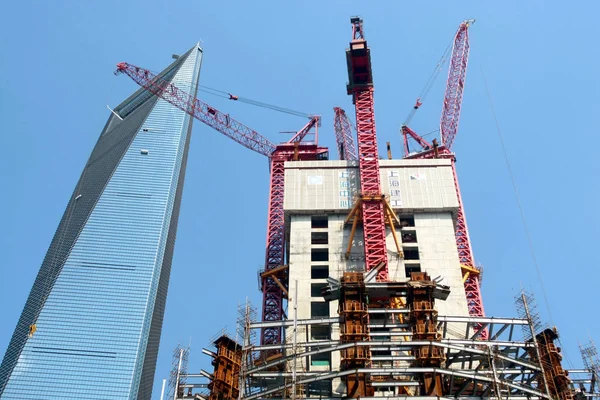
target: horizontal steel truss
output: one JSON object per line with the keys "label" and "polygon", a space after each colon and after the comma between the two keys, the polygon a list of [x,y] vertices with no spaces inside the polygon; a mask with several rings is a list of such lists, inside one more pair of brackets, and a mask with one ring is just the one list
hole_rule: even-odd
{"label": "horizontal steel truss", "polygon": [[569,377],[571,381],[571,386],[573,390],[588,398],[599,398],[600,394],[597,389],[598,383],[594,376],[593,370],[584,368],[582,369],[571,369],[567,370]]}
{"label": "horizontal steel truss", "polygon": [[[297,384],[304,384],[322,380],[337,378],[354,374],[362,373],[381,376],[404,375],[414,375],[426,373],[433,373],[451,377],[454,382],[454,378],[465,378],[469,382],[473,382],[481,385],[486,388],[482,391],[489,394],[480,397],[491,397],[492,389],[494,382],[494,378],[491,373],[485,375],[479,374],[474,371],[455,370],[442,368],[420,368],[363,368],[343,371],[321,372],[297,372],[295,375],[301,378],[297,380]],[[511,398],[513,393],[520,397],[530,395],[541,399],[542,398],[550,399],[551,398],[531,386],[516,383],[512,380],[497,378],[496,383],[505,388],[510,388],[509,392],[502,395]],[[256,399],[276,393],[292,387],[292,383],[290,382],[243,397],[244,399],[251,400]],[[292,377],[292,372],[267,372],[262,374],[250,374],[256,377]],[[454,397],[460,397],[461,393],[455,393]],[[498,370],[498,373],[503,374],[502,370]]]}
{"label": "horizontal steel truss", "polygon": [[[462,316],[438,316],[438,327],[442,335],[441,341],[382,340],[342,343],[336,340],[305,342],[294,345],[288,344],[249,346],[248,351],[275,350],[285,350],[282,358],[258,366],[248,365],[247,376],[253,382],[271,381],[276,386],[264,387],[254,386],[243,398],[251,400],[273,395],[293,386],[290,379],[294,374],[299,385],[359,373],[392,378],[389,382],[373,382],[375,387],[416,386],[420,384],[415,377],[424,373],[440,374],[449,378],[453,398],[485,397],[492,398],[496,397],[495,389],[500,388],[501,396],[513,399],[530,398],[549,398],[537,389],[536,378],[542,369],[529,356],[528,349],[533,348],[533,343],[513,339],[514,326],[529,325],[526,319]],[[293,372],[274,371],[275,367],[292,361],[295,357],[299,358],[342,350],[357,346],[368,346],[375,351],[396,351],[404,354],[390,356],[374,357],[373,361],[410,361],[414,359],[410,350],[422,346],[432,346],[444,349],[448,360],[442,368],[422,367],[375,367],[338,371],[299,371]],[[373,327],[390,328],[391,332],[383,335],[392,337],[405,336],[410,339],[411,331],[400,331],[408,326],[404,324],[373,323]],[[339,323],[339,317],[295,321],[298,326],[323,325],[333,325]],[[294,320],[273,322],[259,322],[250,324],[250,329],[261,329],[272,326],[285,327],[293,326]],[[409,312],[404,309],[369,309],[370,314],[401,314]],[[450,337],[448,327],[449,323],[453,324],[452,334],[456,336],[456,326],[462,326],[463,338]],[[486,329],[488,333],[488,340],[481,340],[481,334]],[[403,375],[405,380],[396,379]]]}
{"label": "horizontal steel truss", "polygon": [[[456,400],[456,397],[444,397],[422,396],[395,396],[391,397],[387,396],[361,396],[359,400]],[[532,400],[541,399],[541,397],[533,396],[532,395],[526,396],[521,396],[511,395],[510,398],[512,400]],[[465,396],[461,399],[470,400],[481,400],[480,396]],[[342,397],[319,397],[318,400],[340,400]],[[289,397],[284,398],[280,397],[270,397],[263,399],[268,400],[289,400]],[[493,400],[497,400],[499,398],[494,396],[490,396],[485,399]],[[263,398],[258,397],[256,400],[262,400]],[[503,396],[502,399],[507,398]]]}

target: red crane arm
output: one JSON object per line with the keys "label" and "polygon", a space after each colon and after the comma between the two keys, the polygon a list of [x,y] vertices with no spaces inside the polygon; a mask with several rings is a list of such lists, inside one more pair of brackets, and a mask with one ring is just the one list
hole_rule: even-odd
{"label": "red crane arm", "polygon": [[[480,277],[475,264],[470,242],[464,208],[459,186],[454,155],[450,150],[457,133],[469,53],[468,28],[475,20],[466,20],[460,24],[454,39],[440,126],[442,145],[435,151],[431,151],[432,145],[406,126],[402,126],[402,133],[404,138],[405,158],[427,158],[438,157],[451,159],[455,186],[458,199],[458,206],[456,222],[455,235],[459,259],[463,272],[464,285],[469,315],[481,317],[485,315],[480,287]],[[413,155],[409,155],[408,140],[409,136],[421,146],[423,151]],[[481,340],[485,340],[489,333],[481,324],[475,324],[475,331],[483,329],[480,335]]]}
{"label": "red crane arm", "polygon": [[440,129],[442,141],[442,145],[451,151],[452,145],[457,133],[461,108],[469,54],[469,47],[468,28],[475,20],[465,20],[460,25],[457,31],[454,39],[443,106],[440,124]]}
{"label": "red crane arm", "polygon": [[193,96],[179,89],[168,81],[164,80],[145,69],[126,63],[122,62],[117,65],[116,74],[126,74],[142,87],[159,97],[165,100],[204,123],[246,147],[260,154],[270,157],[277,147],[257,132],[218,110],[199,100]]}
{"label": "red crane arm", "polygon": [[356,150],[353,138],[352,126],[344,110],[339,107],[334,107],[334,127],[336,138],[338,153],[340,160],[357,160]]}
{"label": "red crane arm", "polygon": [[430,144],[423,138],[406,125],[404,125],[400,128],[403,136],[404,148],[405,157],[408,157],[410,153],[409,142],[409,137],[416,141],[422,148],[422,150],[428,150],[433,146]]}
{"label": "red crane arm", "polygon": [[[178,88],[174,85],[156,76],[149,71],[126,63],[119,63],[115,74],[124,73],[145,89],[248,148],[269,157],[271,162],[271,176],[265,269],[265,273],[277,269],[276,273],[262,274],[263,310],[263,321],[281,321],[285,315],[283,300],[285,296],[281,287],[287,288],[287,273],[282,268],[285,258],[284,212],[283,208],[284,190],[284,162],[297,159],[304,160],[318,159],[327,156],[327,148],[317,147],[317,128],[321,117],[315,116],[286,143],[275,145],[253,130]],[[262,328],[261,343],[266,344],[282,343],[282,327]],[[315,128],[315,143],[302,143],[303,139]]]}
{"label": "red crane arm", "polygon": [[[311,130],[314,126],[315,130],[315,136],[320,122],[320,116],[312,116],[309,122],[292,137],[287,143],[297,143],[302,142],[306,135],[310,133]],[[315,142],[317,142],[317,138],[315,138]]]}

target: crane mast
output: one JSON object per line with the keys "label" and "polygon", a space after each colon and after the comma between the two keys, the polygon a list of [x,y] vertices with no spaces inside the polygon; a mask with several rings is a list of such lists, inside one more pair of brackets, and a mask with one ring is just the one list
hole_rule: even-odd
{"label": "crane mast", "polygon": [[[284,190],[285,166],[286,161],[327,159],[328,153],[327,148],[318,147],[316,143],[301,143],[302,140],[313,128],[317,129],[319,117],[313,117],[290,141],[277,146],[271,157],[270,191],[269,196],[265,267],[261,274],[261,289],[263,294],[262,321],[280,321],[285,318],[283,299],[287,299],[288,289],[288,267],[285,263],[285,248]],[[265,345],[283,343],[282,328],[278,327],[262,328],[261,335],[261,344]]]}
{"label": "crane mast", "polygon": [[357,160],[356,150],[353,138],[352,126],[344,110],[339,107],[334,107],[334,128],[339,158],[341,160],[348,160],[350,161]]}
{"label": "crane mast", "polygon": [[361,188],[362,214],[365,256],[365,269],[368,271],[375,268],[379,269],[377,278],[384,281],[388,279],[388,259],[387,255],[383,197],[381,190],[374,110],[374,92],[370,53],[364,34],[362,19],[354,16],[351,20],[352,28],[352,40],[346,53],[349,81],[347,88],[347,92],[352,98],[355,105],[358,146],[359,171]]}

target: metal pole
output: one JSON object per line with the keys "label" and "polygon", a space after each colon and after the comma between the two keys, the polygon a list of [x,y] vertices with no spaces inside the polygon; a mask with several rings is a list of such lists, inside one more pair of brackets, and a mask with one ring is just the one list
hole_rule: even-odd
{"label": "metal pole", "polygon": [[533,324],[530,313],[529,308],[525,294],[522,292],[521,296],[531,333],[533,342],[535,347],[536,353],[541,370],[542,374],[545,392],[550,399],[551,397],[549,391],[548,383],[546,378],[545,369],[543,363],[541,359],[541,355],[538,344]]}
{"label": "metal pole", "polygon": [[[488,356],[490,364],[492,369],[493,375],[493,379],[494,389],[496,393],[498,399],[501,399],[501,393],[495,362],[495,355],[496,354],[492,354],[492,348],[488,346]],[[495,349],[494,352],[495,353]]]}
{"label": "metal pole", "polygon": [[163,379],[162,388],[160,398],[160,400],[164,400],[164,396],[166,381],[166,379]]}
{"label": "metal pole", "polygon": [[175,387],[173,400],[177,400],[179,381],[180,383],[180,375],[182,363],[183,354],[183,350],[184,349],[180,348],[180,353],[178,366],[176,382],[175,383]]}
{"label": "metal pole", "polygon": [[293,360],[292,383],[292,397],[291,395],[292,400],[296,400],[296,387],[297,377],[296,373],[297,363],[297,325],[298,319],[297,314],[298,308],[297,303],[298,305],[298,280],[295,280],[294,308],[294,325],[293,348]]}
{"label": "metal pole", "polygon": [[248,358],[248,352],[250,352],[251,339],[250,338],[250,304],[247,296],[246,298],[245,312],[244,319],[243,341],[240,365],[239,381],[238,400],[241,400],[244,395],[246,391],[245,387],[246,383],[246,375]]}

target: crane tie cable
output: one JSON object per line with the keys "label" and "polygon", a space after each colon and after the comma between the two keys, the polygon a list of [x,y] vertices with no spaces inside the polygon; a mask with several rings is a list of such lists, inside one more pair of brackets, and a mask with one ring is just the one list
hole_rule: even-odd
{"label": "crane tie cable", "polygon": [[[258,101],[243,97],[237,96],[225,91],[203,85],[198,85],[199,90],[206,93],[219,97],[227,99],[241,102],[259,107],[270,109],[279,112],[302,117],[307,118],[311,118],[313,115],[306,113]],[[154,71],[148,70],[158,76],[160,74]]]}
{"label": "crane tie cable", "polygon": [[448,45],[439,60],[429,77],[421,91],[420,91],[415,104],[413,108],[405,119],[403,125],[408,125],[414,116],[418,108],[420,107],[427,97],[441,71],[443,66],[446,62],[452,47],[453,39]]}
{"label": "crane tie cable", "polygon": [[[508,171],[515,196],[521,219],[524,230],[533,262],[540,284],[545,305],[547,309],[551,324],[554,325],[552,313],[545,287],[541,271],[535,252],[531,235],[528,226],[513,172],[508,157],[504,140],[502,135],[497,117],[482,66],[480,64],[480,68],[486,93],[491,111],[496,127],[496,129],[504,158]],[[561,346],[564,355],[571,369],[573,365],[566,351],[559,338],[558,340]]]}
{"label": "crane tie cable", "polygon": [[241,102],[259,107],[270,109],[279,112],[302,117],[310,118],[310,115],[306,113],[282,107],[258,101],[247,98],[234,95],[228,92],[213,88],[203,85],[199,85],[199,90],[209,94],[228,99]]}

